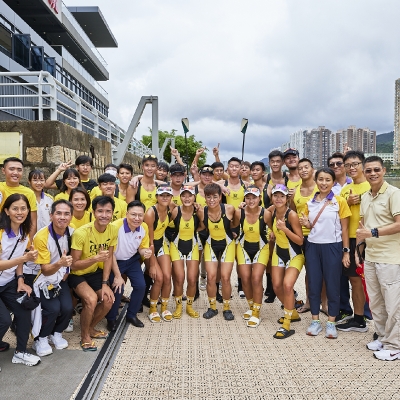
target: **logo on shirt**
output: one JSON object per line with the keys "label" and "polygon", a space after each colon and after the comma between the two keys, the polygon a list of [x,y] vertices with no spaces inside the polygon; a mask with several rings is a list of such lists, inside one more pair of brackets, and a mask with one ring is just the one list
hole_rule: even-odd
{"label": "logo on shirt", "polygon": [[185,228],[189,228],[189,224],[187,221],[185,224]]}
{"label": "logo on shirt", "polygon": [[249,227],[249,231],[253,231],[253,227]]}
{"label": "logo on shirt", "polygon": [[148,198],[151,199],[152,198],[152,194],[148,194]]}
{"label": "logo on shirt", "polygon": [[219,228],[218,225],[215,225],[214,228],[216,230],[220,229]]}
{"label": "logo on shirt", "polygon": [[233,194],[233,198],[236,199],[238,198],[238,195],[237,194]]}
{"label": "logo on shirt", "polygon": [[108,250],[109,246],[109,242],[111,241],[110,237],[109,239],[107,239],[105,243],[101,244],[95,243],[93,241],[89,240],[90,245],[89,250],[89,251],[91,255],[95,255],[98,254],[102,246],[103,250]]}

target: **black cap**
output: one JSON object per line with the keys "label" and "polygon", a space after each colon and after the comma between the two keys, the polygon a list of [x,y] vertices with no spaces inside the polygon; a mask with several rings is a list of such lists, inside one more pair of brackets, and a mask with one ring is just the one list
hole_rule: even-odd
{"label": "black cap", "polygon": [[299,153],[297,149],[291,148],[289,148],[285,150],[283,154],[283,158],[284,158],[289,155],[292,155],[299,156]]}
{"label": "black cap", "polygon": [[184,166],[180,164],[176,163],[171,166],[170,167],[170,175],[176,174],[179,173],[185,174],[186,170]]}

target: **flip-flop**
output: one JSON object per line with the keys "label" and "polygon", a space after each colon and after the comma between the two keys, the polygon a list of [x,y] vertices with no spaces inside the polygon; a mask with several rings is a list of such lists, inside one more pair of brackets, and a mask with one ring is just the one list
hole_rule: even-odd
{"label": "flip-flop", "polygon": [[[83,351],[85,352],[92,351],[90,352],[97,351],[97,347],[95,346],[95,342],[93,341],[90,343],[82,343],[82,341],[80,341],[80,345]],[[85,346],[90,346],[88,347],[83,347]]]}
{"label": "flip-flop", "polygon": [[300,313],[304,313],[309,312],[311,311],[310,307],[308,307],[304,305],[300,306],[302,307],[297,308],[297,312]]}
{"label": "flip-flop", "polygon": [[106,333],[102,331],[97,332],[95,335],[90,336],[92,337],[90,338],[97,339],[107,339],[109,335],[109,333]]}
{"label": "flip-flop", "polygon": [[[279,324],[283,324],[284,322],[284,317],[280,317],[277,321]],[[291,322],[297,322],[301,321],[301,320],[300,316],[299,318],[291,319]]]}
{"label": "flip-flop", "polygon": [[[274,338],[279,339],[283,339],[288,338],[288,337],[293,335],[296,332],[293,330],[287,330],[282,327],[280,328],[279,328],[277,332],[273,335]],[[283,335],[281,336],[276,334],[278,334],[279,333]]]}

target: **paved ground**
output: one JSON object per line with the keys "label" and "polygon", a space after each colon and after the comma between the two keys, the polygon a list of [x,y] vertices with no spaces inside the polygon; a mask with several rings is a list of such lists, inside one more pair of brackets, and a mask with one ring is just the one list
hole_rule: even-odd
{"label": "paved ground", "polygon": [[[233,322],[224,322],[220,306],[220,314],[209,321],[202,318],[195,320],[184,315],[182,319],[167,323],[153,324],[141,316],[145,324],[145,329],[130,327],[101,393],[100,399],[283,399],[322,399],[326,400],[343,399],[349,400],[370,399],[400,399],[400,361],[386,362],[376,360],[371,352],[364,345],[371,340],[374,329],[370,323],[368,333],[340,333],[337,340],[326,339],[322,333],[317,337],[308,337],[305,332],[311,318],[310,314],[302,314],[303,320],[292,325],[297,334],[285,340],[276,340],[272,336],[279,326],[276,321],[282,314],[278,300],[273,304],[264,304],[261,312],[262,322],[257,329],[247,328],[240,315],[247,310],[247,302],[239,298],[235,292],[232,305],[236,318]],[[195,303],[197,309],[202,312],[208,307],[206,293],[202,291],[201,298]],[[303,290],[300,277],[297,289],[302,294]],[[326,317],[321,314],[321,320],[325,323]]]}

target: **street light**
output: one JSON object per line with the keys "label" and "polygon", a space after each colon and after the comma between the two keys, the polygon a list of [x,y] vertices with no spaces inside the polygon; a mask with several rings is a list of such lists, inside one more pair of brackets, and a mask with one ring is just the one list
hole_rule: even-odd
{"label": "street light", "polygon": [[244,118],[243,118],[241,122],[241,131],[243,134],[242,151],[242,162],[244,159],[244,151],[245,139],[245,135],[248,125],[248,119]]}
{"label": "street light", "polygon": [[182,118],[182,120],[181,121],[184,132],[185,138],[185,154],[186,161],[185,159],[186,164],[187,174],[187,182],[189,182],[189,168],[188,149],[187,138],[187,134],[189,131],[189,122],[188,118]]}

